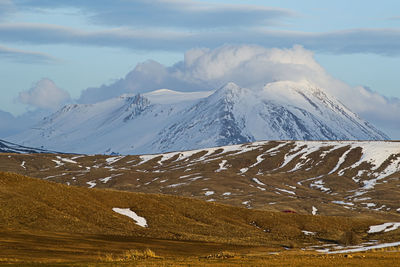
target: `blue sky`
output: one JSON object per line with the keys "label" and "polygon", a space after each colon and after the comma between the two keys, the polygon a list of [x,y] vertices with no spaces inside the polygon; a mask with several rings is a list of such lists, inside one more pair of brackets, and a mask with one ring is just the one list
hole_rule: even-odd
{"label": "blue sky", "polygon": [[375,1],[369,0],[333,1],[299,0],[261,1],[254,0],[238,1],[145,0],[100,0],[96,1],[82,0],[0,0],[0,86],[1,90],[0,109],[19,115],[28,108],[35,108],[35,101],[21,101],[20,93],[28,90],[43,78],[51,79],[56,86],[68,92],[72,99],[77,99],[85,88],[108,84],[124,76],[140,62],[152,59],[169,66],[183,59],[186,50],[201,47],[215,48],[225,44],[253,44],[265,47],[290,48],[296,43],[313,52],[317,61],[334,77],[352,86],[365,86],[383,96],[400,98],[400,76],[397,72],[400,68],[400,1],[394,0]]}

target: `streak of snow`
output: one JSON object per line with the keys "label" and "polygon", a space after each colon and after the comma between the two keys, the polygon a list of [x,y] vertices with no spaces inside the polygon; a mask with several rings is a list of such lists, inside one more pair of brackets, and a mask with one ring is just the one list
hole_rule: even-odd
{"label": "streak of snow", "polygon": [[319,175],[321,176],[314,177],[299,181],[299,182],[296,183],[299,185],[303,185],[303,182],[317,180],[315,179],[319,179],[325,176],[323,175]]}
{"label": "streak of snow", "polygon": [[240,170],[241,175],[242,174],[247,172],[248,170],[248,168],[243,168],[241,169]]}
{"label": "streak of snow", "polygon": [[56,167],[54,168],[58,168],[64,165],[65,164],[58,160],[51,160],[56,163]]}
{"label": "streak of snow", "polygon": [[125,216],[129,217],[135,221],[137,225],[141,226],[142,227],[148,227],[147,222],[147,220],[143,217],[139,216],[134,212],[132,211],[128,208],[122,209],[124,208],[113,208],[112,210],[115,212]]}
{"label": "streak of snow", "polygon": [[91,180],[93,181],[89,181],[85,183],[89,185],[89,188],[92,188],[96,186],[96,184],[95,180]]}
{"label": "streak of snow", "polygon": [[292,191],[278,188],[276,188],[276,190],[290,194],[295,195],[296,195],[296,193]]}
{"label": "streak of snow", "polygon": [[303,142],[295,142],[295,147],[290,150],[285,156],[284,158],[284,162],[280,165],[278,169],[281,168],[282,168],[288,164],[296,157],[301,154],[303,154],[305,153],[304,148],[308,148],[306,144],[305,147]]}
{"label": "streak of snow", "polygon": [[357,202],[362,201],[366,201],[372,199],[369,197],[366,197],[362,198],[356,198],[353,200]]}
{"label": "streak of snow", "polygon": [[75,156],[70,159],[74,160],[80,158],[85,157],[85,155],[77,155],[79,156]]}
{"label": "streak of snow", "polygon": [[332,201],[332,203],[337,204],[350,206],[354,206],[354,204],[350,202],[338,201]]}
{"label": "streak of snow", "polygon": [[264,154],[268,154],[266,153],[270,154],[276,152],[278,152],[280,148],[281,148],[287,145],[288,143],[286,142],[282,142],[284,143],[281,143],[265,152]]}
{"label": "streak of snow", "polygon": [[124,158],[126,156],[117,156],[115,157],[110,157],[106,159],[107,164],[110,165],[111,165],[120,160]]}
{"label": "streak of snow", "polygon": [[[197,176],[195,177],[190,178],[187,180],[194,181],[204,178],[203,176]],[[206,180],[205,178],[204,180]]]}
{"label": "streak of snow", "polygon": [[367,208],[371,208],[376,206],[376,204],[374,203],[360,203],[367,206]]}
{"label": "streak of snow", "polygon": [[312,215],[317,215],[318,209],[314,206],[312,206]]}
{"label": "streak of snow", "polygon": [[258,155],[256,159],[256,163],[255,163],[250,166],[249,165],[249,169],[254,167],[261,163],[263,160],[264,162],[264,157],[263,159],[264,154],[260,154],[262,155]]}
{"label": "streak of snow", "polygon": [[206,196],[209,196],[214,194],[216,192],[212,191],[207,191],[203,194]]}
{"label": "streak of snow", "polygon": [[100,182],[106,183],[113,178],[110,176],[108,177],[106,177],[98,180],[102,181]]}
{"label": "streak of snow", "polygon": [[99,179],[101,182],[106,183],[112,179],[113,178],[124,174],[115,174],[104,178]]}
{"label": "streak of snow", "polygon": [[304,230],[302,230],[303,233],[308,236],[309,235],[314,235],[317,233],[313,232]]}
{"label": "streak of snow", "polygon": [[379,225],[370,226],[368,233],[374,233],[383,232],[381,231],[387,232],[396,230],[400,227],[400,223],[398,222],[389,222],[387,223],[386,223]]}
{"label": "streak of snow", "polygon": [[345,151],[339,159],[336,166],[327,174],[332,174],[337,171],[340,167],[345,161],[345,158],[346,160],[348,153],[349,155],[350,151],[352,151],[350,148],[349,150]]}
{"label": "streak of snow", "polygon": [[325,184],[323,180],[317,180],[319,181],[315,181],[312,183],[310,185],[311,188],[317,188],[322,191],[325,192],[327,192],[331,190],[330,188],[324,187],[324,183]]}
{"label": "streak of snow", "polygon": [[57,156],[57,160],[58,159],[64,162],[68,163],[77,164],[77,162],[71,159],[65,158],[63,158],[59,156]]}
{"label": "streak of snow", "polygon": [[265,184],[260,181],[256,178],[252,178],[252,180],[256,183],[260,185],[265,186]]}
{"label": "streak of snow", "polygon": [[153,155],[143,155],[139,156],[139,157],[141,161],[136,165],[134,166],[138,166],[143,164],[151,160],[160,156],[162,155],[156,154],[158,155],[151,154]]}
{"label": "streak of snow", "polygon": [[366,251],[374,249],[384,248],[389,247],[393,247],[400,246],[400,242],[394,242],[392,243],[385,243],[372,246],[360,247],[361,248],[348,249],[335,251],[317,250],[317,252],[321,252],[329,254],[335,254],[348,253],[352,253]]}
{"label": "streak of snow", "polygon": [[[173,188],[181,186],[187,184],[185,183],[176,183],[178,184],[173,184],[166,186],[169,188]],[[162,182],[161,180],[160,182]]]}
{"label": "streak of snow", "polygon": [[25,165],[25,161],[22,161],[22,162],[20,166],[25,169],[26,169]]}
{"label": "streak of snow", "polygon": [[218,169],[214,172],[220,172],[224,170],[227,170],[227,167],[225,166],[227,162],[227,160],[222,160],[222,161],[219,165],[219,169]]}
{"label": "streak of snow", "polygon": [[179,177],[179,179],[181,179],[188,178],[188,177],[201,174],[202,173],[191,173],[193,174],[184,175]]}

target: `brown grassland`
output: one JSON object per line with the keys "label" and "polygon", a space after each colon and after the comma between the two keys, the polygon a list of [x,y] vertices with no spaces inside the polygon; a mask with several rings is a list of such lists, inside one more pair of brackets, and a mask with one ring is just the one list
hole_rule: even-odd
{"label": "brown grassland", "polygon": [[[318,215],[373,218],[391,221],[400,221],[400,171],[385,175],[385,170],[392,163],[400,159],[400,152],[389,156],[377,170],[370,162],[362,162],[363,158],[360,147],[353,147],[345,144],[335,147],[328,142],[318,150],[311,150],[308,155],[298,154],[286,165],[285,161],[293,155],[294,142],[284,142],[270,141],[261,145],[245,144],[245,148],[252,148],[242,153],[235,151],[225,152],[221,149],[202,150],[185,157],[183,152],[172,152],[169,156],[157,155],[149,158],[133,155],[117,157],[102,155],[33,154],[20,154],[0,153],[0,171],[7,171],[64,184],[101,189],[112,189],[124,191],[182,196],[260,210],[272,211],[293,210],[300,214],[311,214],[313,207],[317,208]],[[364,191],[365,183],[381,175],[386,176],[374,184],[373,188]],[[276,151],[268,152],[279,146]],[[396,145],[396,141],[388,144]]]}
{"label": "brown grassland", "polygon": [[[400,240],[400,230],[377,234],[367,234],[370,225],[378,224],[382,221],[368,217],[357,218],[330,216],[317,216],[256,210],[219,204],[196,199],[168,195],[125,192],[108,189],[92,189],[70,186],[28,177],[13,173],[0,172],[0,265],[13,266],[333,266],[396,266],[400,261],[400,256],[396,248],[390,248],[385,251],[374,251],[349,255],[338,254],[328,255],[301,249],[328,244],[352,245],[373,240],[392,242]],[[129,208],[147,220],[148,227],[144,228],[137,225],[132,219],[114,212],[113,207]],[[304,235],[303,230],[317,233],[314,235]]]}

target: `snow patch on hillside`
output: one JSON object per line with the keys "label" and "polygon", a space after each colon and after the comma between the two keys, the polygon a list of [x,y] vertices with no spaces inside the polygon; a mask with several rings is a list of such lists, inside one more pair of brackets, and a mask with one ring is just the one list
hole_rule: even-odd
{"label": "snow patch on hillside", "polygon": [[398,222],[388,222],[390,223],[386,223],[379,225],[370,226],[368,233],[371,233],[386,232],[397,230],[400,226],[400,223]]}
{"label": "snow patch on hillside", "polygon": [[128,217],[132,219],[136,222],[136,224],[142,227],[148,227],[147,222],[147,220],[143,217],[139,216],[134,212],[132,211],[128,208],[122,209],[124,208],[113,208],[112,210],[115,212]]}

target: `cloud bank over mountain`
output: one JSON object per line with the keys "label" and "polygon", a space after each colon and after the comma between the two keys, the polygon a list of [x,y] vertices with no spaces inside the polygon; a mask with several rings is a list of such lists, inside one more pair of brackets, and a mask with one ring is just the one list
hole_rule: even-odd
{"label": "cloud bank over mountain", "polygon": [[58,87],[51,79],[43,78],[31,87],[28,91],[24,91],[20,93],[18,97],[18,101],[24,104],[29,105],[33,107],[41,109],[54,110],[60,107],[71,100],[70,96],[68,92]]}
{"label": "cloud bank over mountain", "polygon": [[214,49],[206,49],[200,48],[187,51],[183,61],[178,62],[172,66],[167,67],[155,61],[150,60],[139,64],[123,78],[114,83],[96,88],[89,88],[83,91],[78,102],[83,103],[93,103],[115,97],[125,93],[142,93],[163,88],[181,91],[206,91],[216,89],[229,82],[234,82],[240,86],[257,90],[267,83],[275,81],[295,81],[308,80],[323,88],[365,119],[378,126],[392,136],[400,136],[396,125],[400,125],[400,118],[393,114],[400,114],[400,100],[396,98],[387,98],[367,88],[361,87],[352,87],[341,81],[334,78],[315,60],[313,52],[300,46],[295,46],[290,49],[273,49],[250,45],[232,46],[227,45]]}

